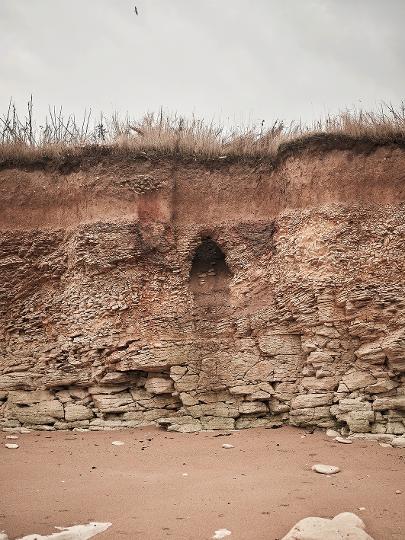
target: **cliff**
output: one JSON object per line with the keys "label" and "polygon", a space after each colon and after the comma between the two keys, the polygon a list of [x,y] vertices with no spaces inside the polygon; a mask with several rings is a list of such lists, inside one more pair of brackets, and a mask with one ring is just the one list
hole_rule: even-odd
{"label": "cliff", "polygon": [[405,149],[391,143],[374,148],[330,148],[318,152],[304,146],[275,163],[218,159],[204,162],[152,156],[99,154],[56,166],[42,162],[3,163],[0,172],[0,422],[4,428],[29,424],[39,429],[101,429],[157,423],[182,431],[283,425],[335,427],[343,432],[397,435],[405,433]]}

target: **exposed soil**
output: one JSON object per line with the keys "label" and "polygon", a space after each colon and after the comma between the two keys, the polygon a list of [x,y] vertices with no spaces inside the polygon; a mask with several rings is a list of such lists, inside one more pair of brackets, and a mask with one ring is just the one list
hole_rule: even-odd
{"label": "exposed soil", "polygon": [[[0,449],[0,488],[2,503],[0,509],[0,530],[4,529],[11,538],[28,533],[54,533],[54,526],[65,526],[92,521],[112,522],[112,527],[95,538],[116,540],[120,538],[157,540],[168,537],[178,540],[209,540],[216,530],[226,528],[232,532],[231,540],[278,540],[300,519],[307,516],[331,517],[342,511],[356,512],[365,521],[368,533],[377,540],[405,539],[405,515],[403,511],[405,494],[404,464],[405,450],[385,448],[374,442],[355,441],[352,445],[339,444],[320,432],[310,434],[298,429],[284,428],[276,430],[253,429],[220,436],[222,432],[202,432],[194,434],[171,433],[151,428],[128,431],[75,433],[67,432],[35,432],[19,435],[19,449],[10,451],[4,447],[6,433],[2,434],[3,443]],[[329,477],[311,472],[313,463],[324,463],[340,466],[341,473]],[[114,440],[125,441],[124,446],[112,446]],[[235,445],[233,449],[222,449],[224,443]]]}

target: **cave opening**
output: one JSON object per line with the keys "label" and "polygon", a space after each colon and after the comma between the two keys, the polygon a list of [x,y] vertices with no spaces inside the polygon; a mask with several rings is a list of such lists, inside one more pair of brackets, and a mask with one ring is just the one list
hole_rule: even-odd
{"label": "cave opening", "polygon": [[202,277],[214,276],[220,276],[225,277],[231,275],[225,258],[225,254],[216,242],[211,237],[204,237],[194,253],[190,275],[191,279],[201,276],[202,273],[207,275]]}

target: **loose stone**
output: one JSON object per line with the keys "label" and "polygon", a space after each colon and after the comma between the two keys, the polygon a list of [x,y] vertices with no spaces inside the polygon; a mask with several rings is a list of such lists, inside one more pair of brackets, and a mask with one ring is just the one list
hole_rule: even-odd
{"label": "loose stone", "polygon": [[215,540],[220,540],[226,537],[231,535],[231,531],[227,529],[220,529],[215,531],[214,536],[212,536],[212,539]]}
{"label": "loose stone", "polygon": [[222,446],[222,448],[226,449],[230,449],[235,447],[231,444],[224,443]]}
{"label": "loose stone", "polygon": [[14,443],[6,443],[5,446],[6,448],[11,449],[18,449],[19,447],[19,445]]}
{"label": "loose stone", "polygon": [[345,437],[337,436],[339,437],[335,437],[334,441],[335,440],[340,443],[347,444],[351,444],[354,442],[350,439],[344,438]]}
{"label": "loose stone", "polygon": [[340,472],[340,468],[336,466],[321,464],[316,464],[312,466],[312,470],[318,473],[327,475],[331,474],[335,474],[339,472]]}
{"label": "loose stone", "polygon": [[125,444],[123,441],[122,441],[116,440],[118,441],[113,441],[111,444],[115,446],[121,446]]}

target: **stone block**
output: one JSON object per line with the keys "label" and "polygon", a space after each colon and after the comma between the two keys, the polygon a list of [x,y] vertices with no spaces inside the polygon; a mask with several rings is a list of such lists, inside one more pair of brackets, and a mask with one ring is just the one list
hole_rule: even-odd
{"label": "stone block", "polygon": [[365,391],[371,394],[376,394],[381,393],[388,392],[398,387],[399,386],[398,382],[391,379],[376,379],[375,383],[365,388]]}
{"label": "stone block", "polygon": [[30,405],[44,401],[49,401],[53,399],[52,393],[46,390],[37,390],[33,391],[10,391],[8,395],[8,399],[9,403],[23,405]]}
{"label": "stone block", "polygon": [[133,404],[133,398],[129,392],[124,392],[117,394],[93,394],[93,400],[95,407],[104,413],[113,413],[126,412],[130,410],[129,405]]}
{"label": "stone block", "polygon": [[342,379],[342,383],[345,384],[349,391],[351,391],[371,385],[375,383],[376,379],[369,373],[365,371],[353,371],[353,372],[345,374]]}
{"label": "stone block", "polygon": [[174,387],[173,380],[161,377],[149,377],[146,381],[145,385],[145,389],[152,394],[160,395],[161,394],[170,394],[174,391]]}
{"label": "stone block", "polygon": [[387,357],[390,364],[394,369],[400,372],[405,372],[405,330],[403,329],[393,333],[383,339],[381,345],[384,352]]}
{"label": "stone block", "polygon": [[29,406],[22,406],[17,404],[11,405],[8,411],[9,417],[16,419],[23,424],[39,425],[48,424],[53,424],[58,419],[64,419],[64,412],[62,403],[56,400],[51,400],[49,401],[43,401],[39,403],[35,403]]}
{"label": "stone block", "polygon": [[307,364],[311,364],[313,367],[317,369],[322,367],[326,364],[330,364],[333,363],[333,357],[329,354],[324,352],[318,351],[314,351],[309,354],[307,358]]}
{"label": "stone block", "polygon": [[329,392],[334,391],[338,387],[339,381],[338,377],[325,377],[320,379],[313,377],[304,377],[301,382],[302,388],[310,392],[316,393],[317,392]]}
{"label": "stone block", "polygon": [[319,407],[325,405],[332,405],[333,401],[333,393],[325,393],[323,394],[315,394],[299,395],[292,399],[291,404],[291,409],[298,409],[315,407]]}
{"label": "stone block", "polygon": [[258,343],[260,351],[271,356],[280,355],[300,354],[302,352],[301,343],[301,339],[299,335],[291,334],[273,334],[269,333],[258,338]]}
{"label": "stone block", "polygon": [[208,430],[230,430],[234,429],[235,425],[235,421],[233,418],[213,417],[202,417],[201,422],[202,428]]}
{"label": "stone block", "polygon": [[331,420],[331,415],[329,407],[316,407],[312,408],[290,410],[290,424],[298,426],[313,425],[319,425],[320,420],[328,420],[328,424]]}
{"label": "stone block", "polygon": [[64,408],[65,412],[65,420],[68,422],[73,422],[83,420],[89,420],[93,418],[93,412],[88,408],[83,405],[71,403],[67,403]]}
{"label": "stone block", "polygon": [[382,411],[386,410],[391,409],[405,410],[405,395],[403,396],[387,397],[381,398],[377,398],[373,403],[373,410],[378,411]]}
{"label": "stone block", "polygon": [[354,352],[359,361],[365,364],[380,364],[384,363],[386,357],[385,353],[382,348],[380,340],[375,342],[367,343],[360,347]]}
{"label": "stone block", "polygon": [[260,401],[253,401],[249,402],[244,402],[240,403],[239,408],[239,413],[244,414],[262,414],[268,412],[268,408],[265,403],[264,403]]}

